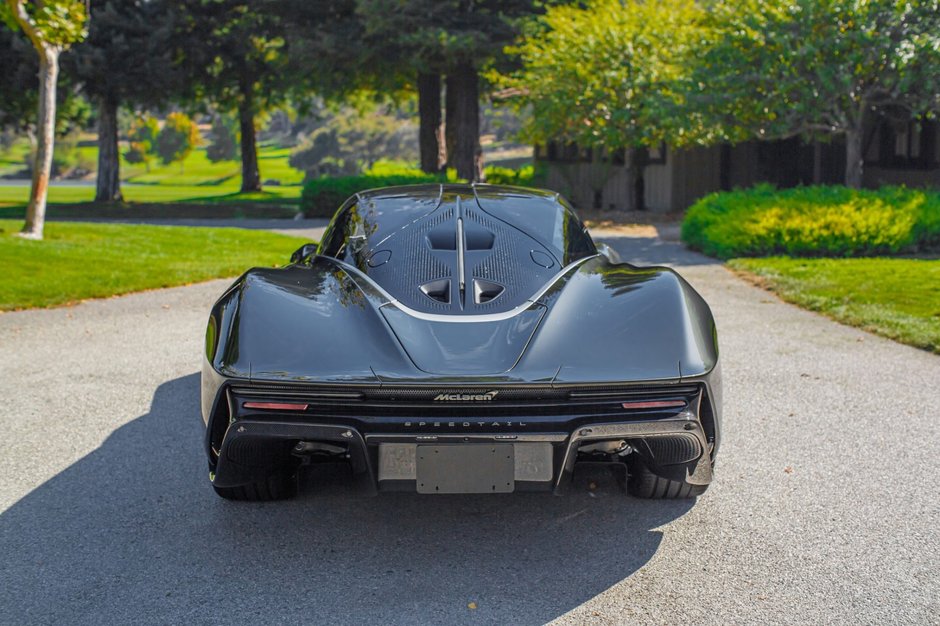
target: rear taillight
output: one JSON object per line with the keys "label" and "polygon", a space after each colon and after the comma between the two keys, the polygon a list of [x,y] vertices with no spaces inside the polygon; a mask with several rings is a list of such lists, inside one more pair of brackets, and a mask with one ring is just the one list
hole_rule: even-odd
{"label": "rear taillight", "polygon": [[304,411],[308,408],[308,404],[294,403],[262,402],[244,402],[242,406],[247,409],[277,410],[284,411]]}
{"label": "rear taillight", "polygon": [[685,400],[665,400],[661,401],[638,401],[622,402],[622,408],[627,409],[647,409],[670,408],[679,408],[687,406]]}

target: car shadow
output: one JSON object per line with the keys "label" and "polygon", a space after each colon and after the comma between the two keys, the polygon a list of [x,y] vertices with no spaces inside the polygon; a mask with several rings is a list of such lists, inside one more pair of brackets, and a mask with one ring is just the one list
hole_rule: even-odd
{"label": "car shadow", "polygon": [[656,553],[663,536],[657,528],[687,513],[693,501],[636,501],[623,495],[605,475],[590,475],[575,486],[567,497],[522,493],[499,496],[420,496],[413,494],[382,494],[373,498],[349,495],[336,471],[311,472],[301,496],[293,501],[259,504],[228,502],[215,496],[207,480],[198,407],[199,378],[194,374],[166,382],[155,390],[150,411],[114,431],[100,447],[30,492],[0,516],[0,606],[8,623],[160,622],[165,623],[296,622],[360,623],[364,622],[541,623],[569,611],[638,571]]}

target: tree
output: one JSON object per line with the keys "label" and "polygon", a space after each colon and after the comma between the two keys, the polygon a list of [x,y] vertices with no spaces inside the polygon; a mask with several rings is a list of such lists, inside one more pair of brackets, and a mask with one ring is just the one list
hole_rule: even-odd
{"label": "tree", "polygon": [[453,150],[446,151],[448,160],[457,170],[458,177],[475,181],[483,178],[482,152],[479,140],[479,103],[481,92],[481,70],[503,56],[503,48],[516,38],[525,19],[540,13],[545,2],[530,0],[399,0],[391,11],[385,0],[358,0],[358,9],[370,42],[388,53],[380,55],[398,64],[402,58],[411,69],[419,97],[420,127],[422,162],[429,170],[441,152],[440,111],[440,74],[446,75],[445,117],[445,142],[450,143],[446,135],[453,137]]}
{"label": "tree", "polygon": [[23,0],[5,0],[1,17],[10,26],[22,30],[34,47],[39,57],[39,92],[37,134],[37,152],[25,222],[21,235],[27,238],[42,240],[47,196],[53,154],[56,114],[56,87],[58,75],[60,54],[72,44],[82,41],[87,33],[87,8],[84,3],[71,0],[48,0],[44,2]]}
{"label": "tree", "polygon": [[177,78],[168,44],[173,25],[172,14],[168,3],[162,0],[96,0],[94,14],[85,43],[63,59],[63,71],[73,76],[82,83],[84,91],[96,104],[98,128],[98,162],[95,201],[105,202],[121,200],[118,110],[121,105],[154,106],[162,104],[172,92]]}
{"label": "tree", "polygon": [[206,149],[207,158],[214,163],[224,161],[229,161],[237,159],[239,155],[237,131],[233,120],[224,115],[216,114],[213,119],[209,134],[209,143]]}
{"label": "tree", "polygon": [[766,139],[820,135],[844,137],[846,146],[846,185],[859,188],[863,179],[863,131],[874,115],[879,114],[910,120],[938,107],[940,90],[940,4],[935,0],[721,0],[714,5],[687,91],[690,119],[700,119],[703,134],[735,140],[751,137]]}
{"label": "tree", "polygon": [[182,161],[192,152],[193,148],[201,143],[201,138],[197,126],[186,114],[174,112],[167,115],[163,126],[158,133],[154,147],[155,151],[165,165],[175,162],[180,161],[182,170]]}
{"label": "tree", "polygon": [[522,69],[502,78],[503,85],[521,106],[531,106],[532,114],[523,134],[534,143],[561,141],[596,148],[595,154],[606,151],[608,161],[612,153],[628,149],[635,209],[644,209],[643,170],[646,164],[646,149],[667,140],[680,145],[686,139],[674,121],[677,99],[675,85],[685,66],[690,47],[699,31],[701,12],[693,0],[663,0],[659,2],[622,2],[618,0],[595,0],[584,5],[550,7],[522,42],[512,50],[521,59]]}
{"label": "tree", "polygon": [[241,191],[248,192],[261,190],[261,177],[257,154],[256,119],[260,112],[284,99],[296,80],[287,53],[286,22],[291,17],[285,14],[285,0],[184,0],[176,4],[180,13],[176,49],[187,72],[188,100],[200,102],[209,101],[222,110],[236,111],[238,116],[242,173]]}
{"label": "tree", "polygon": [[153,116],[145,115],[134,119],[128,131],[129,148],[124,154],[125,160],[131,164],[143,163],[149,172],[149,164],[155,151],[156,140],[160,130],[159,123]]}

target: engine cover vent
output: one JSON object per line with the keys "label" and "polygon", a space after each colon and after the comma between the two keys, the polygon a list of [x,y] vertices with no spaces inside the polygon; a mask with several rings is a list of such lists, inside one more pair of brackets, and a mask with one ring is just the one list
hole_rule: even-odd
{"label": "engine cover vent", "polygon": [[489,302],[500,296],[506,290],[503,286],[497,283],[477,278],[473,279],[474,290],[474,301],[477,305]]}
{"label": "engine cover vent", "polygon": [[450,304],[451,283],[450,279],[441,279],[426,283],[420,286],[420,290],[431,299],[444,304]]}

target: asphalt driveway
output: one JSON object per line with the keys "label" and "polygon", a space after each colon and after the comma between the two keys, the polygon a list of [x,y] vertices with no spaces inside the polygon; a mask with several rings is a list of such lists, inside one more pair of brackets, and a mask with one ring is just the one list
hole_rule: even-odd
{"label": "asphalt driveway", "polygon": [[305,493],[293,502],[255,505],[222,501],[211,492],[202,455],[197,373],[207,309],[226,281],[138,294],[65,308],[0,314],[0,623],[404,623],[535,624],[557,619],[561,623],[940,623],[940,499],[934,491],[940,465],[940,358],[857,331],[788,305],[732,276],[724,267],[660,239],[600,235],[630,261],[674,264],[710,302],[718,320],[725,380],[724,437],[715,485],[697,502],[652,502],[629,499],[599,477],[585,477],[568,497],[520,494],[480,497],[346,496],[341,473],[310,475]]}

